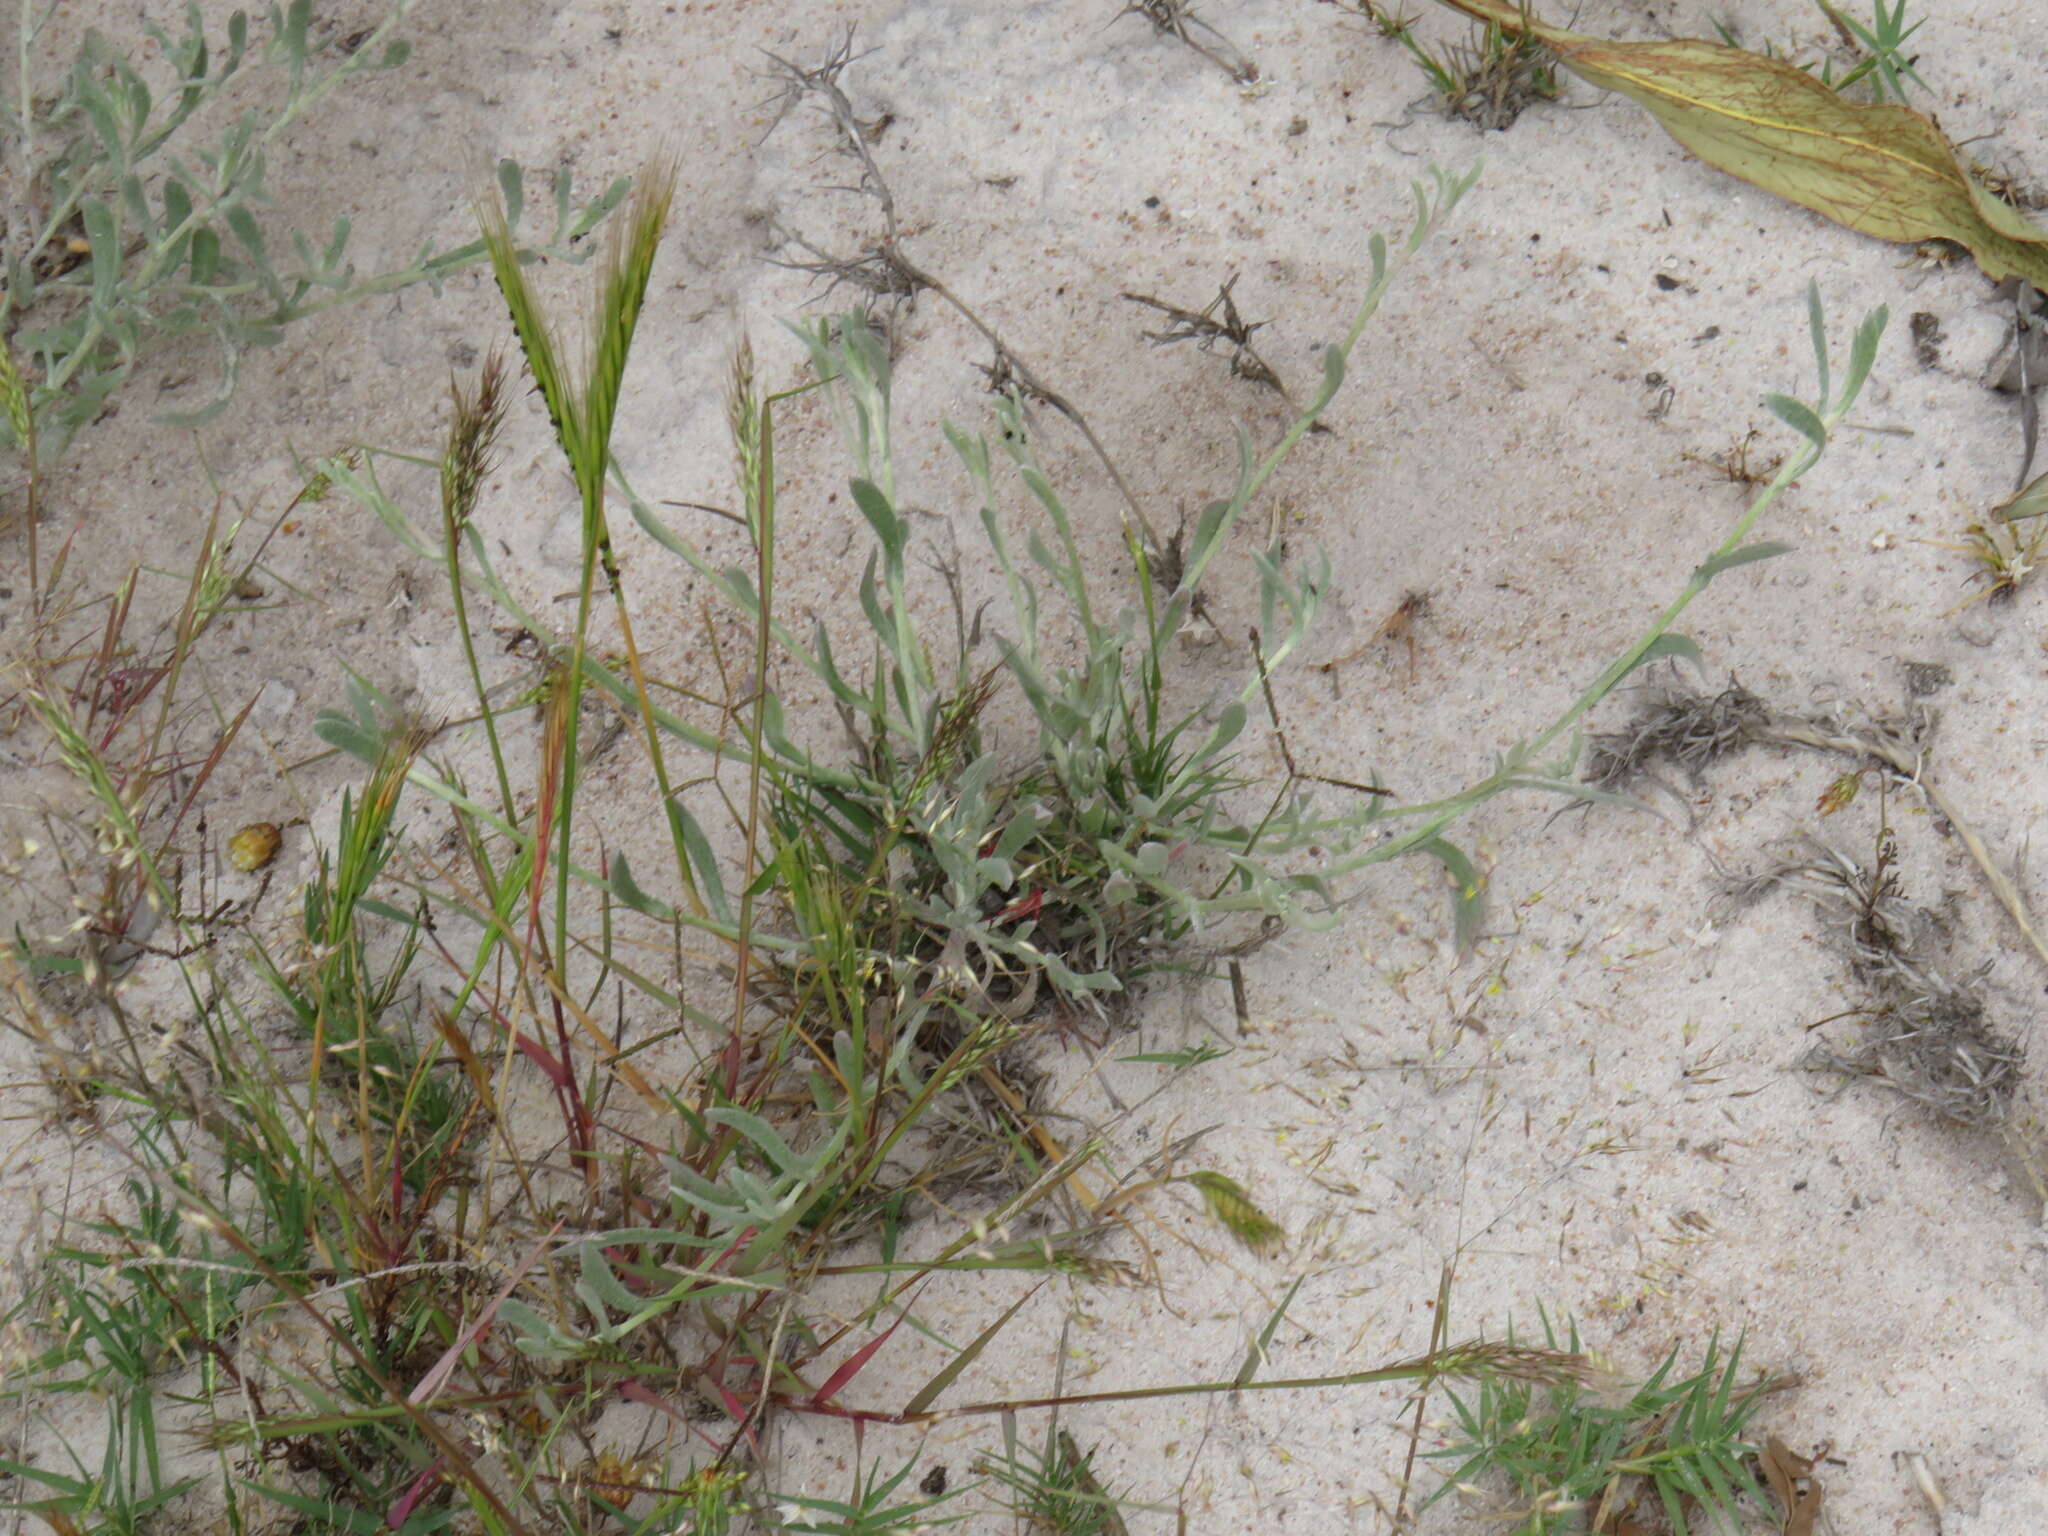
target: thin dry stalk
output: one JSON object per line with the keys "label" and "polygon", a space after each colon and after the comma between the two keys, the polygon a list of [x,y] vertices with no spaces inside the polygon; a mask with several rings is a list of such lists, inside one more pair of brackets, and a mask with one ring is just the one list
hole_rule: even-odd
{"label": "thin dry stalk", "polygon": [[1301,410],[1281,380],[1252,345],[1251,335],[1267,323],[1246,321],[1235,305],[1233,291],[1240,275],[1234,274],[1220,285],[1217,294],[1201,311],[1190,310],[1152,296],[1126,292],[1120,295],[1124,300],[1153,309],[1167,317],[1164,329],[1141,333],[1156,346],[1168,346],[1191,341],[1205,353],[1221,343],[1228,347],[1232,375],[1276,392],[1297,416]]}
{"label": "thin dry stalk", "polygon": [[1195,13],[1194,7],[1185,0],[1129,0],[1113,20],[1132,15],[1140,16],[1151,24],[1156,34],[1175,38],[1197,54],[1222,69],[1240,84],[1249,85],[1259,81],[1258,66],[1214,27]]}
{"label": "thin dry stalk", "polygon": [[839,79],[854,59],[851,28],[821,64],[808,69],[776,54],[766,55],[784,79],[778,120],[806,96],[818,99],[836,129],[841,150],[861,167],[857,189],[876,201],[883,219],[883,238],[860,257],[839,261],[799,240],[812,257],[812,263],[785,263],[883,293],[910,296],[928,290],[947,304],[988,341],[996,355],[995,368],[1029,394],[1064,416],[1082,435],[1110,477],[1151,550],[1165,549],[1129,484],[1080,409],[1044,381],[1028,363],[949,286],[913,261],[905,250],[893,192],[872,153],[869,130],[858,117]]}

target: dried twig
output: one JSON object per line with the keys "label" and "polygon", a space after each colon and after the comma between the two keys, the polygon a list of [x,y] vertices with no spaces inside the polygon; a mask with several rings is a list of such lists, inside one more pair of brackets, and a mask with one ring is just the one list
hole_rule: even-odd
{"label": "dried twig", "polygon": [[776,115],[777,124],[797,102],[809,96],[820,101],[837,132],[841,151],[857,161],[862,171],[856,190],[876,201],[883,219],[883,237],[861,256],[847,260],[835,259],[801,239],[794,240],[814,257],[811,262],[786,262],[782,265],[830,276],[834,282],[850,282],[876,293],[911,297],[929,290],[968,322],[994,349],[998,374],[1064,416],[1081,434],[1108,473],[1151,551],[1164,548],[1126,479],[1078,407],[1046,383],[1007,342],[944,282],[914,262],[904,247],[894,195],[873,154],[869,129],[858,117],[839,77],[855,59],[851,29],[821,64],[809,70],[775,54],[766,55],[783,76],[782,104]]}
{"label": "dried twig", "polygon": [[1220,285],[1216,297],[1198,312],[1149,296],[1124,291],[1122,299],[1151,308],[1167,316],[1166,329],[1141,333],[1158,347],[1193,341],[1202,351],[1209,351],[1220,341],[1231,347],[1231,374],[1275,391],[1298,416],[1301,410],[1278,376],[1251,344],[1251,334],[1267,322],[1246,322],[1235,305],[1232,291],[1238,280],[1236,273]]}

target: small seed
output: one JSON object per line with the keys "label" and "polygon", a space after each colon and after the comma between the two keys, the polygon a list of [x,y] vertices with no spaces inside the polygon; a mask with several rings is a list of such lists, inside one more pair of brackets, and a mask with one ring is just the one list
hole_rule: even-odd
{"label": "small seed", "polygon": [[267,866],[275,857],[281,845],[281,833],[276,824],[259,822],[246,825],[232,835],[228,843],[229,860],[241,872],[253,872]]}

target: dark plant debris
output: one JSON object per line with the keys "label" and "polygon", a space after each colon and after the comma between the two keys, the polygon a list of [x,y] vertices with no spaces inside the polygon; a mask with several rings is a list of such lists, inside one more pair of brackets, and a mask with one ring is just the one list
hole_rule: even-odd
{"label": "dark plant debris", "polygon": [[1194,52],[1222,69],[1240,84],[1251,85],[1260,79],[1258,66],[1218,30],[1198,15],[1187,0],[1128,0],[1114,20],[1135,14],[1150,22],[1156,34],[1174,37]]}
{"label": "dark plant debris", "polygon": [[1717,459],[1688,451],[1684,456],[1688,461],[1706,466],[1716,471],[1731,484],[1754,486],[1768,484],[1783,465],[1784,455],[1778,454],[1765,461],[1751,464],[1749,451],[1751,446],[1762,434],[1758,429],[1750,429]]}
{"label": "dark plant debris", "polygon": [[[1953,980],[1939,962],[1949,936],[1945,913],[1908,900],[1898,873],[1896,836],[1885,822],[1869,868],[1840,849],[1810,837],[1758,874],[1729,881],[1723,896],[1740,908],[1782,888],[1797,892],[1834,918],[1860,994],[1861,1037],[1845,1049],[1819,1045],[1807,1058],[1808,1067],[1874,1078],[1959,1124],[1996,1128],[2010,1124],[2025,1056],[2020,1043],[1993,1023],[1977,987],[1983,973]],[[1594,737],[1584,776],[1597,787],[1618,792],[1665,764],[1682,770],[1696,783],[1704,768],[1751,744],[1790,746],[1848,758],[1852,766],[1824,792],[1818,810],[1823,816],[1847,807],[1868,775],[1876,777],[1881,806],[1888,785],[1908,785],[1946,819],[1982,868],[1988,884],[2031,943],[2038,937],[2011,883],[1988,857],[1980,839],[1928,776],[1926,759],[1933,718],[1923,710],[1904,722],[1870,719],[1857,723],[1776,713],[1734,681],[1711,697],[1674,684],[1648,690],[1628,728]]]}
{"label": "dark plant debris", "polygon": [[1991,1021],[1986,1003],[1976,990],[1982,971],[1957,982],[1936,961],[1948,933],[1946,914],[1908,900],[1898,873],[1896,835],[1882,826],[1869,868],[1838,848],[1808,839],[1777,865],[1732,884],[1728,894],[1740,904],[1779,888],[1795,891],[1835,920],[1853,977],[1863,992],[1859,1038],[1842,1048],[1822,1042],[1808,1053],[1803,1064],[1811,1069],[1873,1079],[1960,1125],[1996,1128],[2008,1124],[2022,1079],[2024,1048]]}
{"label": "dark plant debris", "polygon": [[1266,325],[1265,321],[1246,321],[1234,304],[1233,291],[1239,276],[1235,274],[1221,284],[1215,297],[1200,311],[1191,310],[1152,296],[1128,292],[1119,295],[1125,300],[1153,309],[1167,317],[1164,329],[1141,333],[1156,346],[1169,346],[1193,340],[1201,351],[1212,351],[1219,341],[1229,348],[1232,375],[1277,392],[1293,406],[1284,384],[1251,344],[1252,333]]}
{"label": "dark plant debris", "polygon": [[861,120],[839,77],[857,59],[850,27],[819,64],[808,68],[776,54],[767,55],[781,84],[771,133],[798,103],[814,98],[834,127],[837,151],[858,163],[859,177],[851,189],[873,201],[881,215],[882,233],[851,257],[837,257],[799,236],[784,231],[783,239],[804,254],[777,264],[864,290],[875,298],[907,302],[926,291],[947,305],[980,334],[996,353],[991,379],[1013,384],[1025,395],[1055,409],[1082,435],[1120,493],[1132,520],[1152,551],[1164,548],[1129,483],[1079,408],[1045,381],[952,287],[914,261],[906,248],[894,194],[873,152],[878,120]]}
{"label": "dark plant debris", "polygon": [[1359,645],[1344,655],[1319,664],[1318,670],[1326,674],[1332,673],[1354,661],[1382,642],[1397,642],[1405,645],[1410,681],[1414,680],[1417,652],[1416,623],[1430,614],[1432,603],[1430,593],[1411,590],[1405,592],[1393,609],[1375,630]]}
{"label": "dark plant debris", "polygon": [[1682,770],[1695,785],[1706,767],[1749,745],[1766,739],[1771,715],[1761,699],[1731,680],[1727,687],[1711,697],[1677,685],[1649,689],[1640,701],[1634,720],[1621,731],[1599,734],[1591,741],[1584,777],[1601,790],[1620,790],[1635,780],[1653,777],[1651,770],[1662,763]]}

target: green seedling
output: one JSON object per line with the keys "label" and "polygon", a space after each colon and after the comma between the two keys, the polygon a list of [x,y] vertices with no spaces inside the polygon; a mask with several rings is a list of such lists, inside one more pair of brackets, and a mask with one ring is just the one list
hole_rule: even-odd
{"label": "green seedling", "polygon": [[[1888,13],[1884,0],[1872,0],[1872,20],[1866,26],[1826,0],[1815,0],[1845,48],[1860,56],[1837,75],[1837,59],[1827,55],[1817,63],[1819,78],[1832,89],[1843,93],[1868,80],[1878,99],[1909,105],[1904,83],[1910,82],[1924,91],[1928,88],[1914,69],[1918,56],[1906,57],[1903,47],[1925,22],[1923,17],[1906,26],[1904,16],[1907,0],[1896,0]],[[1722,18],[1709,18],[1720,41],[1732,48],[1744,47],[1733,25]],[[1767,59],[1783,56],[1768,42],[1760,51]],[[1817,67],[1811,63],[1802,65],[1810,74]]]}
{"label": "green seedling", "polygon": [[1359,10],[1385,37],[1401,44],[1428,80],[1439,111],[1490,131],[1506,130],[1532,104],[1555,100],[1559,92],[1554,52],[1528,35],[1510,37],[1496,24],[1475,29],[1469,41],[1434,52],[1415,35],[1413,18],[1400,15],[1377,0],[1358,0]]}
{"label": "green seedling", "polygon": [[1096,1477],[1093,1467],[1095,1449],[1083,1453],[1068,1430],[1050,1430],[1044,1449],[1018,1442],[1014,1435],[1007,1437],[1003,1457],[985,1459],[978,1468],[1007,1493],[1001,1504],[1028,1530],[1051,1536],[1130,1536],[1121,1512],[1128,1507],[1163,1513],[1112,1495]]}
{"label": "green seedling", "polygon": [[1968,580],[1979,589],[1947,611],[1952,613],[1983,600],[1996,604],[2011,602],[2041,565],[2044,544],[2048,544],[2048,519],[2035,519],[2023,525],[2007,520],[1971,523],[1959,541],[1928,541],[1965,556],[1971,567]]}
{"label": "green seedling", "polygon": [[1909,81],[1923,91],[1929,89],[1913,68],[1918,59],[1905,56],[1903,48],[1925,22],[1924,16],[1906,26],[1904,16],[1907,0],[1896,0],[1888,13],[1884,0],[1872,0],[1872,19],[1867,27],[1825,0],[1815,2],[1848,44],[1861,49],[1866,56],[1838,80],[1829,78],[1824,66],[1823,81],[1841,92],[1866,79],[1873,79],[1878,98],[1909,104],[1904,82]]}
{"label": "green seedling", "polygon": [[[1609,1385],[1596,1391],[1575,1380],[1543,1384],[1504,1378],[1483,1379],[1472,1392],[1448,1391],[1460,1441],[1426,1455],[1446,1464],[1444,1481],[1425,1503],[1425,1508],[1455,1492],[1480,1502],[1490,1523],[1521,1536],[1563,1536],[1572,1532],[1613,1530],[1653,1509],[1677,1536],[1722,1530],[1745,1509],[1770,1510],[1748,1464],[1760,1449],[1744,1436],[1774,1381],[1739,1382],[1740,1344],[1724,1355],[1716,1337],[1692,1374],[1674,1378],[1678,1345],[1640,1386]],[[1581,1348],[1575,1322],[1560,1343],[1546,1316],[1543,1335],[1551,1347]]]}
{"label": "green seedling", "polygon": [[867,1468],[856,1467],[851,1497],[845,1500],[797,1494],[770,1495],[767,1507],[772,1516],[766,1528],[794,1536],[888,1536],[911,1530],[938,1530],[970,1519],[969,1511],[944,1509],[973,1485],[964,1485],[928,1495],[915,1486],[904,1486],[918,1463],[914,1457],[886,1476],[879,1462]]}

